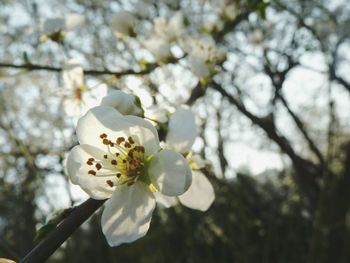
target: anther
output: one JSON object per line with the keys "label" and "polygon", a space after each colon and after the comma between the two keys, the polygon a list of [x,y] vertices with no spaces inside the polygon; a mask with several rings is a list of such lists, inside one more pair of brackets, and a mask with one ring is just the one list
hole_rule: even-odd
{"label": "anther", "polygon": [[95,166],[97,170],[100,170],[102,167],[103,166],[99,163],[98,162]]}
{"label": "anther", "polygon": [[119,178],[121,177],[121,173],[117,173],[116,175],[118,179]]}
{"label": "anther", "polygon": [[102,139],[107,138],[107,134],[103,133],[100,135],[101,140]]}
{"label": "anther", "polygon": [[104,145],[109,145],[110,144],[110,140],[106,139],[102,139],[104,140],[102,141]]}
{"label": "anther", "polygon": [[89,157],[88,161],[92,162],[96,160],[94,158],[90,158]]}
{"label": "anther", "polygon": [[131,136],[129,138],[128,136],[128,140],[130,144],[134,144],[135,143]]}
{"label": "anther", "polygon": [[89,174],[94,175],[95,177],[96,173],[94,170],[89,170],[88,173]]}
{"label": "anther", "polygon": [[115,186],[114,185],[114,184],[111,180],[107,180],[106,183],[111,187]]}
{"label": "anther", "polygon": [[123,137],[118,137],[116,141],[117,144],[121,144],[124,140],[125,142],[125,138]]}
{"label": "anther", "polygon": [[106,153],[103,157],[105,158],[103,159],[107,159],[108,157]]}
{"label": "anther", "polygon": [[131,148],[131,144],[127,142],[125,142],[124,146],[127,148]]}
{"label": "anther", "polygon": [[86,163],[89,165],[93,165],[93,163],[92,162],[88,160]]}
{"label": "anther", "polygon": [[113,159],[112,161],[111,159],[111,164],[113,165],[117,165],[117,161]]}

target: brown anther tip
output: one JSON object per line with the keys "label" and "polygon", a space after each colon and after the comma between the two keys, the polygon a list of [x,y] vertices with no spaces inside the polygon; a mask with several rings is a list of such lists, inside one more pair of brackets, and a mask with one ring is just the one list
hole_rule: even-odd
{"label": "brown anther tip", "polygon": [[113,159],[112,161],[111,159],[111,164],[113,165],[117,165],[117,161]]}
{"label": "brown anther tip", "polygon": [[130,144],[134,144],[135,143],[131,136],[130,137],[129,135],[128,140]]}
{"label": "brown anther tip", "polygon": [[115,153],[115,154],[117,158],[120,154],[121,153]]}
{"label": "brown anther tip", "polygon": [[88,160],[86,163],[89,165],[93,165],[93,163],[92,162]]}
{"label": "brown anther tip", "polygon": [[99,163],[98,162],[95,166],[97,170],[100,170],[102,167],[103,166]]}
{"label": "brown anther tip", "polygon": [[110,140],[106,139],[102,139],[104,140],[102,141],[104,145],[109,145],[110,144]]}
{"label": "brown anther tip", "polygon": [[101,140],[102,139],[107,138],[107,134],[103,133],[100,135]]}
{"label": "brown anther tip", "polygon": [[124,146],[127,148],[131,148],[131,144],[127,142],[125,142]]}
{"label": "brown anther tip", "polygon": [[96,160],[94,158],[90,158],[89,157],[88,161],[92,162]]}
{"label": "brown anther tip", "polygon": [[124,140],[125,142],[125,138],[123,137],[118,137],[116,141],[117,144],[121,144]]}
{"label": "brown anther tip", "polygon": [[94,170],[89,170],[88,173],[89,174],[94,175],[95,177],[96,173]]}
{"label": "brown anther tip", "polygon": [[107,180],[106,183],[111,187],[115,186],[114,185],[114,184],[111,180]]}
{"label": "brown anther tip", "polygon": [[105,158],[103,159],[107,159],[108,157],[106,153],[103,157]]}
{"label": "brown anther tip", "polygon": [[111,141],[109,142],[111,147],[114,147],[114,143]]}
{"label": "brown anther tip", "polygon": [[122,162],[125,163],[128,161],[125,159],[124,158]]}
{"label": "brown anther tip", "polygon": [[121,177],[121,173],[117,173],[116,175],[118,179],[119,178]]}

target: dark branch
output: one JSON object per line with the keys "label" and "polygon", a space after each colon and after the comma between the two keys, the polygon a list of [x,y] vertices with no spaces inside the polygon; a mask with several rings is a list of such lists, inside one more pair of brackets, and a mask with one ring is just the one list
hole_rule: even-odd
{"label": "dark branch", "polygon": [[296,153],[288,140],[282,135],[277,131],[273,118],[265,117],[266,118],[259,117],[248,111],[242,103],[238,101],[235,97],[230,94],[217,83],[213,81],[211,84],[211,87],[222,95],[232,104],[244,115],[252,121],[252,122],[263,130],[264,130],[268,137],[273,141],[279,146],[283,153],[287,154],[292,161],[294,167],[297,173],[297,181],[300,188],[310,199],[312,205],[315,205],[316,203],[319,192],[319,186],[317,182],[317,178],[319,178],[321,174],[321,169],[313,163],[303,158]]}
{"label": "dark branch", "polygon": [[[86,69],[84,70],[84,74],[89,75],[113,75],[117,77],[128,75],[144,75],[149,73],[153,71],[158,65],[156,64],[149,64],[147,68],[145,70],[139,71],[130,70],[120,71],[111,71],[106,69],[102,70],[92,70]],[[30,71],[42,70],[47,71],[56,72],[60,72],[64,69],[61,67],[56,67],[47,65],[31,64],[20,64],[4,63],[0,63],[0,68],[5,68],[22,69]]]}
{"label": "dark branch", "polygon": [[43,240],[28,253],[19,263],[39,263],[44,262],[66,241],[80,225],[86,221],[94,212],[102,206],[105,200],[95,200],[90,198],[80,205],[74,208],[64,221],[52,232]]}

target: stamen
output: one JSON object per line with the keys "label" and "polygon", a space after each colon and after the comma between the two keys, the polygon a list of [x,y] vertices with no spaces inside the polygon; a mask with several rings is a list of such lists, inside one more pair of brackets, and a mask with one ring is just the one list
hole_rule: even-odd
{"label": "stamen", "polygon": [[113,165],[117,165],[117,161],[113,159],[112,161],[111,159],[111,164]]}
{"label": "stamen", "polygon": [[130,137],[129,135],[128,140],[130,144],[134,144],[135,143],[131,136]]}
{"label": "stamen", "polygon": [[86,163],[87,164],[91,166],[92,165],[94,164],[92,162],[88,160]]}
{"label": "stamen", "polygon": [[115,186],[114,185],[114,184],[111,180],[107,180],[106,183],[111,187]]}
{"label": "stamen", "polygon": [[94,170],[89,170],[88,173],[89,174],[94,175],[95,177],[96,173]]}
{"label": "stamen", "polygon": [[101,140],[102,139],[107,138],[107,134],[103,133],[100,135]]}
{"label": "stamen", "polygon": [[102,139],[104,140],[102,141],[104,145],[109,145],[110,144],[110,140],[106,139]]}
{"label": "stamen", "polygon": [[123,137],[118,137],[116,141],[116,143],[120,145],[121,143],[125,141],[125,138]]}
{"label": "stamen", "polygon": [[103,157],[105,158],[103,159],[107,159],[108,157],[108,155],[106,153]]}
{"label": "stamen", "polygon": [[117,173],[116,175],[118,179],[119,178],[121,177],[121,173]]}
{"label": "stamen", "polygon": [[97,170],[100,170],[102,167],[103,166],[99,163],[98,162],[95,166]]}

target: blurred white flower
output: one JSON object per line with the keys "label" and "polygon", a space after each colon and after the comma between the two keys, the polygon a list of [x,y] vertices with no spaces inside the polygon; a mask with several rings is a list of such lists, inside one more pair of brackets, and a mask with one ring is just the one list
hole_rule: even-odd
{"label": "blurred white flower", "polygon": [[157,62],[165,63],[172,59],[173,57],[172,53],[171,52],[171,47],[169,43],[164,40],[164,39],[157,36],[152,36],[151,38],[147,39],[144,43],[145,47],[153,54]]}
{"label": "blurred white flower", "polygon": [[220,9],[220,13],[223,18],[231,21],[235,19],[238,16],[239,12],[239,8],[238,8],[236,3],[232,3],[232,1],[228,0],[223,0],[219,5]]}
{"label": "blurred white flower", "polygon": [[66,15],[64,18],[53,18],[47,19],[44,21],[43,28],[43,34],[40,39],[42,42],[48,40],[46,39],[50,39],[56,42],[61,42],[64,40],[65,34],[66,33],[74,31],[82,27],[85,23],[85,17],[82,15],[74,13]]}
{"label": "blurred white flower", "polygon": [[78,184],[94,199],[109,199],[105,204],[105,208],[102,215],[102,230],[111,246],[132,242],[144,236],[147,232],[150,224],[152,213],[155,207],[155,198],[153,193],[158,191],[165,196],[175,196],[180,195],[186,191],[190,185],[192,180],[191,173],[188,163],[183,156],[171,150],[161,150],[159,146],[158,134],[153,125],[141,118],[134,116],[124,116],[111,107],[98,106],[92,109],[78,121],[76,132],[80,145],[75,146],[71,151],[66,162],[68,174],[74,184]]}
{"label": "blurred white flower", "polygon": [[128,115],[143,116],[143,111],[139,97],[117,90],[113,90],[108,93],[108,95],[103,98],[100,105],[103,106],[109,106],[116,109],[118,111],[122,114],[124,115]]}
{"label": "blurred white flower", "polygon": [[175,41],[185,33],[184,17],[182,13],[182,12],[179,11],[174,14],[169,20],[163,17],[159,17],[155,19],[154,20],[154,31],[157,36],[158,37],[169,43]]}
{"label": "blurred white flower", "polygon": [[264,36],[263,32],[259,29],[255,29],[252,33],[249,34],[248,38],[248,42],[252,44],[253,45],[258,45],[262,44],[262,43],[264,40]]}
{"label": "blurred white flower", "polygon": [[145,109],[144,114],[145,118],[149,119],[149,120],[162,123],[166,123],[168,119],[167,115],[168,113],[168,111],[157,106],[153,105],[153,106],[146,108]]}
{"label": "blurred white flower", "polygon": [[213,38],[206,36],[208,37],[192,38],[187,39],[183,44],[184,48],[189,53],[188,59],[188,63],[193,73],[200,79],[204,79],[215,73],[215,66],[222,63],[226,60],[226,53],[222,48],[218,48]]}
{"label": "blurred white flower", "polygon": [[135,36],[135,28],[138,22],[138,19],[130,12],[122,10],[118,12],[113,16],[111,24],[111,28],[113,33],[116,37],[121,38],[128,36],[133,37]]}
{"label": "blurred white flower", "polygon": [[73,117],[79,117],[92,107],[97,106],[99,102],[99,98],[103,97],[106,93],[107,88],[102,85],[93,89],[93,90],[89,88],[85,85],[83,68],[80,66],[79,62],[75,59],[71,59],[63,66],[62,75],[63,86],[62,90],[63,98],[63,103],[64,109],[67,115]]}
{"label": "blurred white flower", "polygon": [[[211,206],[215,198],[215,193],[212,185],[206,177],[206,176],[199,170],[205,166],[205,162],[197,155],[192,156],[190,151],[197,135],[197,132],[194,115],[189,108],[181,107],[170,117],[169,124],[169,130],[166,139],[166,145],[171,149],[173,149],[187,156],[188,161],[192,170],[192,184],[186,192],[178,197],[180,203],[190,208],[205,211]],[[176,204],[176,197],[164,197],[160,192],[156,196],[157,201],[167,207],[172,206]]]}

